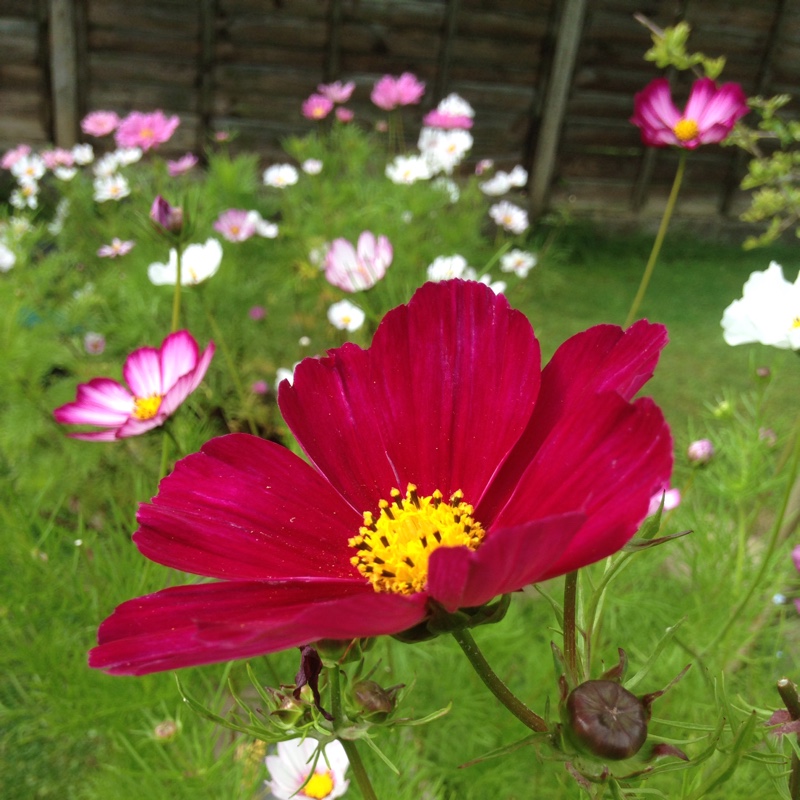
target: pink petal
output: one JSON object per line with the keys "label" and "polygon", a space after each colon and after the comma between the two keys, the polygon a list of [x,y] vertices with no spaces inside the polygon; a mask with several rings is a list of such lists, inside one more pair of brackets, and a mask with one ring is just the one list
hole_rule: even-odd
{"label": "pink petal", "polygon": [[715,82],[711,79],[707,78],[703,78],[695,81],[692,87],[683,117],[687,119],[693,120],[699,124],[701,119],[717,92],[717,88]]}
{"label": "pink petal", "polygon": [[290,451],[271,442],[240,433],[211,440],[199,452],[180,461],[172,474],[163,480],[152,503],[141,505],[137,517],[140,527],[133,540],[146,557],[176,569],[212,577],[241,580],[325,576],[356,579],[359,584],[366,585],[348,559],[354,554],[346,541],[357,533],[362,520],[318,473]]}
{"label": "pink petal", "polygon": [[427,590],[430,595],[452,613],[459,608],[480,606],[497,596],[518,590],[542,578],[567,547],[586,519],[585,514],[573,513],[537,520],[514,527],[490,531],[480,549],[472,551],[465,547],[453,548],[440,548],[430,555]]}
{"label": "pink petal", "polygon": [[666,79],[660,78],[654,80],[641,91],[634,96],[634,114],[631,120],[634,124],[639,125],[643,131],[663,128],[667,128],[671,130],[680,118],[680,113],[672,101],[669,83]]}
{"label": "pink petal", "polygon": [[103,426],[118,426],[125,422],[133,411],[133,399],[129,392],[117,382],[107,378],[95,378],[87,383],[78,385],[76,401],[55,409],[54,416],[60,424],[87,424]]}
{"label": "pink petal", "polygon": [[161,386],[160,394],[164,395],[172,388],[179,378],[187,374],[194,369],[197,364],[199,351],[196,341],[186,330],[180,330],[166,337],[160,348]]}
{"label": "pink petal", "polygon": [[375,593],[370,587],[337,580],[262,582],[232,582],[175,587],[124,603],[101,625],[98,636],[99,645],[89,653],[89,665],[116,674],[141,674],[255,656],[309,643],[322,638],[346,639],[395,633],[417,624],[425,616],[425,595],[405,596]]}
{"label": "pink petal", "polygon": [[159,352],[156,348],[148,347],[141,347],[129,355],[123,367],[123,376],[136,397],[145,398],[155,395],[162,395],[161,369]]}
{"label": "pink petal", "polygon": [[215,344],[211,342],[201,356],[199,360],[192,370],[178,379],[167,392],[163,398],[158,414],[165,418],[171,415],[199,385],[202,381],[206,373],[215,352]]}

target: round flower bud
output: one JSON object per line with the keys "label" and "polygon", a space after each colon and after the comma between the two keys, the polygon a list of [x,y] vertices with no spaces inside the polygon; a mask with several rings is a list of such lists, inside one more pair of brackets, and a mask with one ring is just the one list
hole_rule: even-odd
{"label": "round flower bud", "polygon": [[712,442],[707,439],[702,439],[694,441],[690,444],[687,450],[687,456],[690,462],[695,466],[703,466],[709,463],[714,454],[714,448]]}
{"label": "round flower bud", "polygon": [[611,760],[622,760],[633,756],[641,749],[647,737],[648,710],[636,696],[615,682],[604,680],[590,680],[576,687],[569,695],[566,705],[568,730],[575,742],[600,758]]}
{"label": "round flower bud", "polygon": [[369,714],[387,715],[394,710],[396,691],[388,691],[382,688],[377,682],[370,680],[361,680],[353,686],[353,696],[360,707]]}

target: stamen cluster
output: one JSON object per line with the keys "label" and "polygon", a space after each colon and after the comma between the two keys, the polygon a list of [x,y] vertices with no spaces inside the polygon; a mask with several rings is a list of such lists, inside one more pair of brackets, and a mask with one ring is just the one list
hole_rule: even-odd
{"label": "stamen cluster", "polygon": [[408,594],[424,590],[427,582],[428,561],[432,552],[439,547],[452,547],[465,546],[475,551],[484,539],[485,533],[481,525],[473,519],[474,508],[463,500],[463,494],[459,489],[446,502],[438,489],[430,496],[419,497],[415,484],[408,484],[405,499],[396,488],[391,490],[392,501],[380,500],[377,519],[370,510],[364,513],[364,524],[359,530],[359,534],[348,541],[358,552],[350,561],[366,579],[372,583],[375,591]]}

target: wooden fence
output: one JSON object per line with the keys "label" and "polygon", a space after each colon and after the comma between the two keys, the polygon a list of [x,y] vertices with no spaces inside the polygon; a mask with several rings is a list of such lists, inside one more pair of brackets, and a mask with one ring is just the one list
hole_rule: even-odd
{"label": "wooden fence", "polygon": [[[91,109],[120,111],[160,109],[180,115],[182,123],[170,146],[173,152],[201,151],[213,131],[236,130],[240,146],[277,159],[281,138],[311,129],[300,113],[301,102],[322,80],[349,79],[358,84],[352,105],[361,123],[374,124],[380,113],[369,101],[370,86],[384,73],[416,72],[429,86],[423,105],[412,112],[417,119],[448,92],[458,92],[476,108],[474,156],[529,167],[532,209],[559,204],[606,214],[655,213],[664,204],[677,159],[672,151],[642,148],[637,130],[629,123],[633,95],[659,72],[641,57],[650,44],[649,34],[632,16],[639,11],[662,28],[684,18],[693,26],[692,49],[729,57],[723,78],[740,82],[748,94],[794,93],[800,85],[800,0],[515,0],[0,0],[0,149],[22,142],[70,145],[80,137],[78,120]],[[737,186],[746,162],[732,150],[714,146],[700,149],[691,157],[681,207],[702,215],[737,214],[747,201]],[[677,80],[677,92],[686,92],[688,83]]]}

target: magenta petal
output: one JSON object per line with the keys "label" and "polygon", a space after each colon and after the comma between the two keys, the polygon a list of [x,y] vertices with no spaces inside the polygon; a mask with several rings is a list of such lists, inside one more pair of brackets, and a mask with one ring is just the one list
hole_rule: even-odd
{"label": "magenta petal", "polygon": [[241,580],[324,576],[357,579],[359,583],[367,585],[348,561],[354,553],[346,542],[355,535],[362,520],[317,472],[288,450],[273,443],[245,434],[234,434],[211,440],[197,453],[181,460],[170,475],[161,482],[158,494],[150,504],[141,504],[137,517],[140,527],[133,537],[137,546],[146,557],[173,568],[211,577]]}
{"label": "magenta petal", "polygon": [[375,593],[369,586],[348,581],[316,580],[272,583],[236,582],[175,587],[124,603],[101,625],[98,635],[99,645],[89,653],[89,665],[116,674],[141,674],[255,656],[309,643],[322,638],[345,639],[394,633],[416,625],[425,616],[425,595],[404,596]]}
{"label": "magenta petal", "polygon": [[168,335],[163,342],[160,349],[161,389],[158,394],[166,394],[180,378],[193,370],[197,364],[199,352],[195,339],[185,330],[181,330]]}
{"label": "magenta petal", "polygon": [[118,426],[127,420],[133,410],[133,399],[130,393],[117,382],[107,378],[95,378],[87,383],[78,385],[76,401],[57,408],[54,412],[55,419],[61,424],[87,424],[112,427]]}
{"label": "magenta petal", "polygon": [[129,355],[123,367],[123,375],[134,395],[140,398],[146,398],[156,395],[162,395],[161,369],[159,349],[150,347],[144,347],[138,349]]}
{"label": "magenta petal", "polygon": [[408,482],[416,484],[424,496],[438,489],[446,495],[460,489],[468,502],[476,505],[501,463],[525,429],[536,400],[540,379],[540,348],[526,317],[509,306],[507,300],[482,284],[467,280],[425,284],[406,306],[401,306],[386,316],[375,335],[371,353],[373,361],[372,384],[386,434],[386,446],[402,491]]}
{"label": "magenta petal", "polygon": [[614,325],[599,325],[577,334],[562,344],[542,372],[542,385],[530,423],[499,475],[480,510],[482,521],[492,521],[506,500],[508,491],[515,486],[518,478],[527,467],[536,452],[560,419],[579,404],[590,417],[593,413],[591,405],[595,393],[607,391],[617,392],[625,400],[630,400],[652,376],[661,352],[668,340],[666,327],[640,320],[625,331]]}
{"label": "magenta petal", "polygon": [[427,592],[451,613],[461,607],[474,607],[488,602],[496,596],[518,590],[531,583],[541,580],[551,566],[567,548],[587,517],[581,513],[571,513],[534,521],[514,527],[491,531],[478,550],[472,551],[465,547],[453,548],[440,548],[430,555]]}

